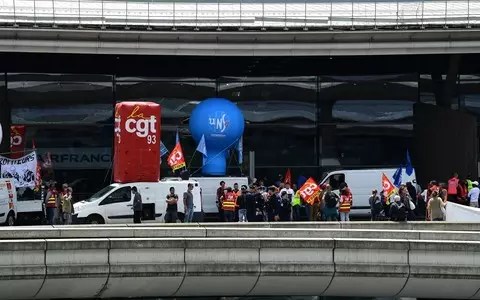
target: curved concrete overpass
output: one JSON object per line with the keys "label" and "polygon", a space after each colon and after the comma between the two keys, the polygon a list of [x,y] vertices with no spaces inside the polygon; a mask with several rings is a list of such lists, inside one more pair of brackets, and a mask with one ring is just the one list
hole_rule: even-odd
{"label": "curved concrete overpass", "polygon": [[[391,296],[445,298],[480,299],[480,251],[479,232],[471,231],[477,224],[451,224],[457,230],[464,226],[468,231],[455,231],[439,230],[434,223],[429,231],[427,223],[384,223],[386,229],[340,228],[346,224],[336,223],[315,227],[312,223],[300,224],[278,224],[279,228],[247,226],[226,227],[201,225],[193,226],[119,226],[52,227],[1,229],[0,257],[0,276],[1,299],[109,298],[113,297],[224,296],[318,295],[331,296]],[[415,225],[425,227],[421,230],[411,228]]]}
{"label": "curved concrete overpass", "polygon": [[480,29],[449,29],[403,30],[327,31],[297,31],[257,32],[238,31],[234,32],[168,31],[101,30],[19,28],[0,28],[0,52],[60,53],[73,54],[150,55],[228,56],[326,56],[440,54],[480,53]]}

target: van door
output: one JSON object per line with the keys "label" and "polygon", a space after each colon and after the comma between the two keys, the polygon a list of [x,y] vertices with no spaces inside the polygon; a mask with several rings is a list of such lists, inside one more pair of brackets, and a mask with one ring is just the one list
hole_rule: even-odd
{"label": "van door", "polygon": [[106,223],[122,224],[129,223],[133,222],[133,197],[131,193],[131,186],[124,186],[114,191],[103,200],[101,201],[99,205],[105,208]]}

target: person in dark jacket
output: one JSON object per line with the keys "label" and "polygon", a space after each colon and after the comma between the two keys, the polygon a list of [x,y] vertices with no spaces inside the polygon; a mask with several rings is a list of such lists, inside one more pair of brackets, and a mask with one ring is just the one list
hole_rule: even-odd
{"label": "person in dark jacket", "polygon": [[414,221],[416,217],[415,218],[415,214],[410,204],[411,200],[413,202],[411,197],[406,186],[404,185],[403,185],[399,188],[399,192],[398,192],[401,199],[401,201],[405,207],[407,218],[408,221]]}
{"label": "person in dark jacket", "polygon": [[266,199],[265,206],[265,210],[267,215],[267,219],[269,222],[278,221],[279,217],[277,208],[279,203],[279,198],[276,192],[276,187],[272,186],[268,188],[268,198]]}
{"label": "person in dark jacket", "polygon": [[292,213],[291,204],[291,198],[289,198],[289,196],[286,191],[283,191],[280,196],[277,200],[278,201],[277,208],[276,210],[279,218],[279,221],[291,221],[291,211]]}
{"label": "person in dark jacket", "polygon": [[254,197],[255,217],[254,218],[255,222],[262,222],[266,220],[267,219],[266,212],[266,200],[264,196],[263,195],[264,191],[264,187],[258,187],[254,195]]}
{"label": "person in dark jacket", "polygon": [[142,213],[143,209],[142,200],[141,194],[138,192],[137,187],[135,187],[135,186],[131,188],[131,190],[134,196],[133,201],[134,219],[134,223],[141,223]]}
{"label": "person in dark jacket", "polygon": [[247,220],[254,221],[255,219],[256,205],[255,200],[256,190],[256,186],[251,185],[250,190],[249,190],[245,193],[245,197],[247,213]]}

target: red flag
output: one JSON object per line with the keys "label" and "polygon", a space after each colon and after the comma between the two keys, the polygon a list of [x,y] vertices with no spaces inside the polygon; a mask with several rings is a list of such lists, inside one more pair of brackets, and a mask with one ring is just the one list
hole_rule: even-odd
{"label": "red flag", "polygon": [[19,158],[23,156],[24,155],[25,145],[25,132],[26,134],[25,126],[11,126],[10,129],[10,149],[11,153],[10,157],[13,159]]}
{"label": "red flag", "polygon": [[175,171],[186,166],[184,157],[181,145],[180,143],[177,143],[175,147],[171,152],[168,158],[168,165],[171,167],[173,171]]}
{"label": "red flag", "polygon": [[288,168],[284,177],[284,182],[285,184],[289,184],[291,186],[292,183],[291,172],[290,168]]}
{"label": "red flag", "polygon": [[382,174],[382,185],[385,198],[387,205],[390,203],[390,199],[391,195],[396,191],[395,187],[387,176],[383,173]]}
{"label": "red flag", "polygon": [[315,198],[319,196],[321,189],[312,177],[311,176],[299,190],[299,193],[302,198],[310,205],[311,205],[315,202]]}

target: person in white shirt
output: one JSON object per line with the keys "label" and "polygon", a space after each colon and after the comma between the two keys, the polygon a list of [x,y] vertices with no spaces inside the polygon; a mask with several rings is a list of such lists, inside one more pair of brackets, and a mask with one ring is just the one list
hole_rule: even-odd
{"label": "person in white shirt", "polygon": [[286,193],[290,201],[291,202],[295,193],[293,189],[290,186],[290,184],[286,183],[284,188],[281,189],[279,195],[281,196],[283,193],[284,192]]}
{"label": "person in white shirt", "polygon": [[468,196],[468,197],[470,200],[470,206],[478,208],[479,207],[478,202],[479,197],[480,193],[480,189],[478,187],[479,184],[478,181],[473,181],[472,184],[473,188],[469,191]]}

